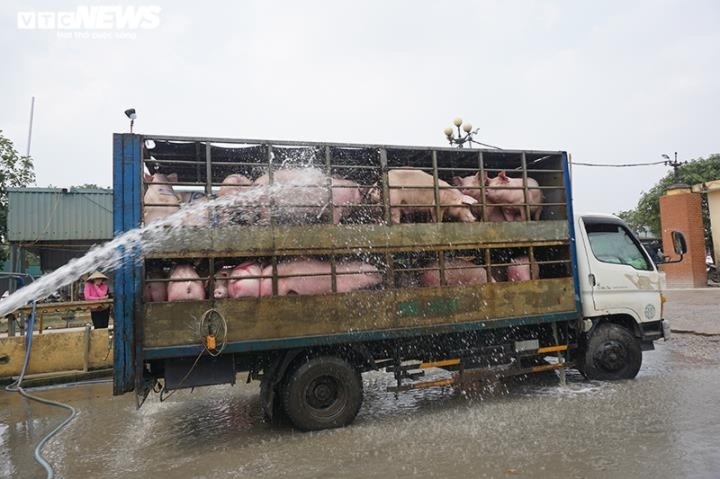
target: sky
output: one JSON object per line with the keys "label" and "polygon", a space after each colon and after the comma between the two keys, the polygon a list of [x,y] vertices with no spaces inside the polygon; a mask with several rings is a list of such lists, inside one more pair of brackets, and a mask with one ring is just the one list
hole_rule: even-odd
{"label": "sky", "polygon": [[[442,131],[457,115],[479,128],[478,141],[510,149],[565,150],[575,162],[618,165],[662,161],[662,153],[686,161],[720,153],[718,118],[720,106],[720,3],[715,0],[626,0],[391,1],[179,1],[105,2],[56,0],[0,3],[0,128],[22,154],[26,153],[31,99],[36,97],[31,146],[38,186],[112,185],[112,134],[130,129],[123,111],[133,106],[138,113],[134,131],[150,134],[432,146],[447,145]],[[575,210],[610,213],[634,208],[642,193],[650,189],[671,169],[663,165],[626,168],[575,166],[572,173]],[[30,28],[29,15],[45,12],[68,12],[122,4],[124,14],[142,12],[137,28],[112,24],[105,30]]]}

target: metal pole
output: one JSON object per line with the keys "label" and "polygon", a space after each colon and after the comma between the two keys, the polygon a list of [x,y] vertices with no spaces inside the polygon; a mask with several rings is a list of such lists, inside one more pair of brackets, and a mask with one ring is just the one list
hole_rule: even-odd
{"label": "metal pole", "polygon": [[32,131],[34,112],[34,108],[35,98],[33,95],[31,102],[30,116],[29,125],[28,139],[27,144],[27,151],[26,156],[29,157],[30,155],[31,145]]}

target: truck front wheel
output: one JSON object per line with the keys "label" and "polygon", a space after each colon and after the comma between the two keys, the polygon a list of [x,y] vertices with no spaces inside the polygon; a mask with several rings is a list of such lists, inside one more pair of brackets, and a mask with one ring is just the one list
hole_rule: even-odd
{"label": "truck front wheel", "polygon": [[283,389],[283,402],[286,414],[296,427],[305,431],[342,427],[351,423],[357,415],[362,402],[363,389],[360,372],[345,360],[334,356],[323,356],[312,358],[296,367],[288,376]]}
{"label": "truck front wheel", "polygon": [[620,325],[609,323],[605,323],[597,326],[592,333],[588,341],[585,353],[580,369],[589,379],[600,380],[609,380],[632,379],[638,374],[642,361],[642,352],[639,343],[632,333]]}

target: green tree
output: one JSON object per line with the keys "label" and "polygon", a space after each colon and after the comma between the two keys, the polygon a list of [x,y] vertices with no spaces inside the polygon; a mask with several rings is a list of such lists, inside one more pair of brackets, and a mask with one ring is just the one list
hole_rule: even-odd
{"label": "green tree", "polygon": [[[657,237],[660,237],[661,228],[660,222],[659,199],[675,181],[672,170],[647,192],[642,194],[635,209],[621,212],[617,214],[635,231],[640,231],[646,228]],[[700,158],[690,161],[686,164],[679,167],[678,172],[679,182],[690,186],[701,183],[720,179],[720,154],[715,154],[705,159]],[[706,195],[703,195],[702,203],[703,220],[705,229],[706,247],[711,248],[710,239],[709,215]]]}
{"label": "green tree", "polygon": [[[21,156],[16,150],[12,141],[4,136],[2,130],[0,130],[0,242],[6,243],[7,234],[8,188],[15,187],[23,187],[27,186],[35,181],[35,176],[32,158],[27,156]],[[7,248],[0,248],[0,260],[4,261],[7,257]]]}

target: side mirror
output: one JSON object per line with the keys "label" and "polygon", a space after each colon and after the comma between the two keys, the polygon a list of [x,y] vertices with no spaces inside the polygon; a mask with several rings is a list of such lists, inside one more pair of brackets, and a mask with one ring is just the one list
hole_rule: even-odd
{"label": "side mirror", "polygon": [[672,231],[671,233],[673,245],[675,253],[681,256],[687,253],[687,245],[684,236],[681,232],[677,231]]}
{"label": "side mirror", "polygon": [[673,244],[673,248],[675,253],[681,257],[676,260],[670,260],[668,256],[664,258],[663,264],[669,264],[681,262],[683,260],[683,256],[687,251],[687,245],[684,236],[681,232],[677,231],[672,231],[671,236]]}

